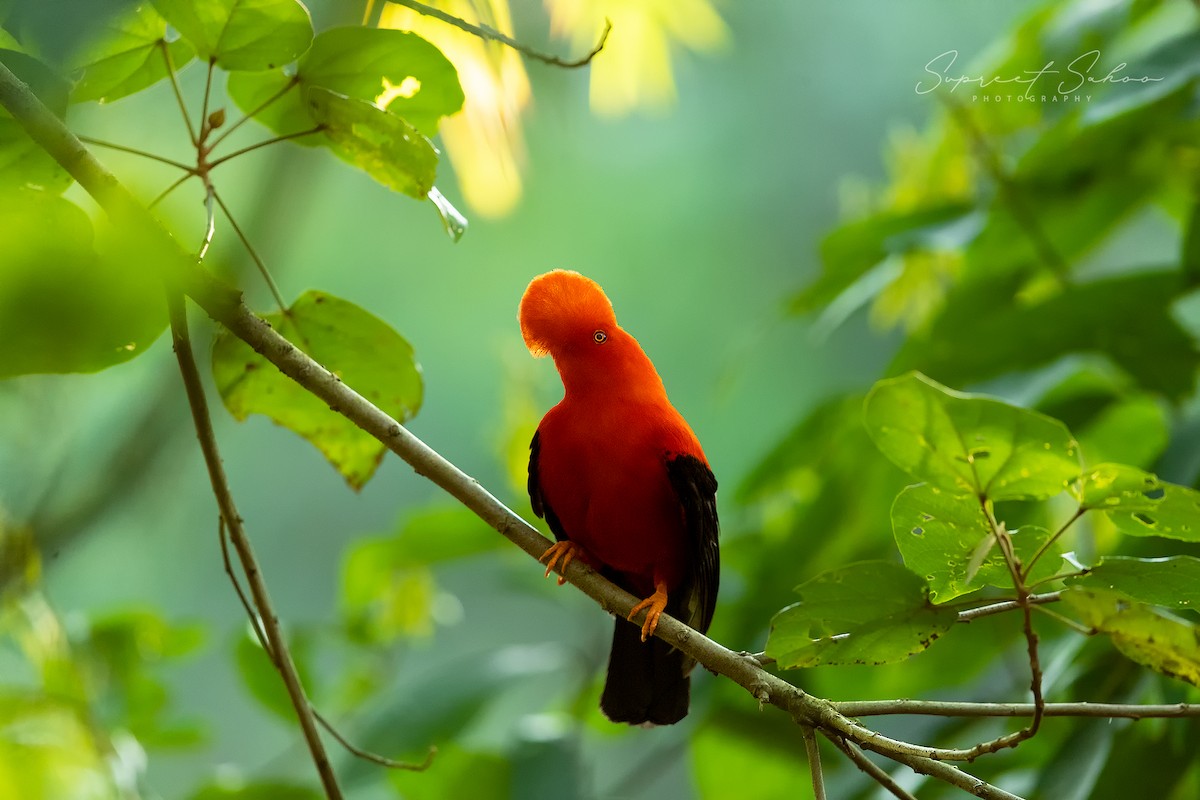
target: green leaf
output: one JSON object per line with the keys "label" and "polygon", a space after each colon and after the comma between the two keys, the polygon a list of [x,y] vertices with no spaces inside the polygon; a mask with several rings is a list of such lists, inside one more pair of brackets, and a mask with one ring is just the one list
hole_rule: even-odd
{"label": "green leaf", "polygon": [[155,263],[143,263],[151,251],[125,231],[113,231],[97,254],[90,220],[80,208],[57,196],[40,191],[0,191],[0,306],[0,378],[29,373],[93,372],[128,360],[142,353],[166,326],[161,280]]}
{"label": "green leaf", "polygon": [[[0,106],[0,194],[15,188],[27,187],[60,193],[72,184],[72,178],[45,150],[31,139],[20,124],[4,108]],[[69,85],[42,62],[20,52],[0,48],[0,61],[29,86],[36,96],[60,118],[65,115]],[[5,238],[4,232],[0,230],[0,238]]]}
{"label": "green leaf", "polygon": [[1141,272],[1080,284],[1033,303],[1015,297],[1011,279],[977,281],[951,296],[944,311],[923,336],[910,338],[900,349],[888,371],[918,369],[948,383],[972,383],[1013,372],[1030,370],[1072,353],[1102,353],[1127,372],[1144,388],[1176,399],[1191,393],[1200,351],[1168,311],[1183,287],[1177,271]]}
{"label": "green leaf", "polygon": [[1071,491],[1083,508],[1103,510],[1117,529],[1123,533],[1136,536],[1156,536],[1186,541],[1200,541],[1200,493],[1190,488],[1161,481],[1154,475],[1125,465],[1103,464],[1085,471]]}
{"label": "green leaf", "polygon": [[1084,471],[1070,490],[1084,510],[1101,509],[1119,509],[1127,511],[1138,511],[1154,508],[1156,497],[1161,498],[1162,484],[1154,475],[1124,464],[1100,464]]}
{"label": "green leaf", "polygon": [[403,120],[367,102],[315,87],[308,90],[307,99],[313,120],[324,127],[324,132],[335,145],[339,155],[387,187],[423,200],[432,188],[436,175],[437,151],[426,137]]}
{"label": "green leaf", "polygon": [[189,800],[321,800],[326,796],[313,788],[303,785],[270,781],[262,781],[234,788],[220,784],[212,784],[202,787],[189,796]]}
{"label": "green leaf", "polygon": [[272,69],[290,63],[307,50],[313,39],[312,23],[306,7],[296,0],[152,0],[155,7],[180,34],[191,43],[202,60],[212,60],[227,71],[256,71]]}
{"label": "green leaf", "polygon": [[1164,607],[1180,609],[1187,608],[1200,609],[1200,559],[1183,555],[1163,558],[1146,559],[1116,556],[1107,556],[1086,575],[1072,581],[1072,585],[1087,589],[1096,589],[1116,592],[1132,600]]}
{"label": "green leaf", "polygon": [[[247,628],[238,637],[234,652],[237,669],[249,693],[265,708],[289,724],[296,724],[296,713],[280,673],[260,645],[256,636]],[[288,644],[301,684],[310,698],[313,690],[312,673],[309,665],[311,652],[311,639],[304,635],[287,635]]]}
{"label": "green leaf", "polygon": [[1132,660],[1162,674],[1200,687],[1200,627],[1156,610],[1150,606],[1128,600],[1121,593],[1070,587],[1062,595],[1063,601],[1079,615],[1083,623],[1099,632],[1108,634],[1119,651]]}
{"label": "green leaf", "polygon": [[73,53],[67,68],[83,72],[71,92],[72,103],[98,99],[109,102],[134,93],[167,77],[168,73],[162,47],[167,47],[173,68],[178,71],[195,56],[191,46],[184,38],[166,44],[166,21],[149,5],[138,5],[124,10],[112,17],[105,17],[89,33],[85,45]]}
{"label": "green leaf", "polygon": [[902,660],[925,649],[957,621],[957,613],[952,610],[933,606],[929,601],[929,588],[924,579],[902,566],[882,561],[867,561],[826,572],[797,587],[801,601],[778,612],[772,621],[765,653],[785,669],[830,664],[883,664]]}
{"label": "green leaf", "polygon": [[1050,497],[1061,492],[1080,472],[1076,445],[1067,429],[1054,419],[989,398],[954,392],[916,372],[878,382],[867,396],[865,407],[866,427],[878,447],[889,459],[914,477],[955,493],[969,492],[995,500]]}
{"label": "green leaf", "polygon": [[[316,86],[373,104],[380,100],[391,100],[382,106],[428,136],[435,134],[439,119],[461,110],[463,94],[455,68],[435,46],[415,34],[391,29],[344,27],[323,31],[313,41],[312,46],[298,64],[294,79],[303,89],[290,92],[255,115],[255,119],[281,135],[312,128],[313,121],[304,103],[303,88]],[[277,71],[257,74],[242,73],[231,75],[228,88],[230,97],[246,114],[256,110],[266,100],[284,88],[293,78]],[[314,140],[302,139],[300,143],[317,144]]]}
{"label": "green leaf", "polygon": [[[928,484],[919,484],[905,489],[896,497],[891,513],[894,536],[906,566],[916,574],[925,576],[933,599],[940,604],[988,585],[1006,588],[1013,586],[1012,575],[978,498],[971,494],[956,494]],[[1027,525],[1008,533],[1018,559],[1025,563],[1050,537],[1043,528]],[[1058,572],[1060,563],[1052,549],[1039,560],[1028,580],[1032,582],[1051,577]]]}
{"label": "green leaf", "polygon": [[[282,334],[380,408],[402,422],[412,417],[420,407],[423,391],[422,378],[410,344],[383,321],[347,301],[312,290],[299,297],[286,314],[270,314],[264,318]],[[216,386],[228,410],[240,421],[257,412],[302,436],[318,448],[355,490],[361,488],[373,475],[385,451],[384,446],[281,373],[239,339],[227,334],[217,337],[213,353],[213,373]]]}

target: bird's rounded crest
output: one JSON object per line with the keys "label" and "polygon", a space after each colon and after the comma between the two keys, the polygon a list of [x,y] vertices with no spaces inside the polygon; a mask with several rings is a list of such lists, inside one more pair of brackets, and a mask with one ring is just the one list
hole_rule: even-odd
{"label": "bird's rounded crest", "polygon": [[525,291],[520,303],[518,318],[525,343],[533,355],[541,356],[594,342],[594,333],[616,327],[616,319],[611,303],[600,286],[593,280],[575,271],[558,269],[535,277]]}

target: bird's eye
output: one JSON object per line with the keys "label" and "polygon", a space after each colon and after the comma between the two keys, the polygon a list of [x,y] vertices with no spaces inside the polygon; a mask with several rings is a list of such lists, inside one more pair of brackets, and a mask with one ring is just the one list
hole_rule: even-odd
{"label": "bird's eye", "polygon": [[608,335],[602,330],[596,330],[593,335],[593,339],[595,343],[599,344],[603,344],[607,341]]}

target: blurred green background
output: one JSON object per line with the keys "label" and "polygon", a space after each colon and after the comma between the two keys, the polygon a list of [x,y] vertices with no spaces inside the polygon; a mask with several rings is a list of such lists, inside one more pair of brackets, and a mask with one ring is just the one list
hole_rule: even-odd
{"label": "blurred green background", "polygon": [[[530,278],[553,267],[575,268],[600,282],[658,367],[674,402],[699,434],[722,486],[721,514],[727,538],[751,548],[768,512],[735,504],[733,490],[797,421],[828,396],[867,386],[883,372],[900,338],[872,331],[862,311],[826,337],[785,313],[787,299],[817,274],[817,245],[863,185],[885,182],[884,144],[900,129],[924,126],[936,102],[913,91],[930,58],[953,48],[973,62],[1033,4],[910,0],[719,4],[732,36],[722,53],[676,55],[677,104],[612,120],[589,111],[586,73],[529,64],[534,103],[524,122],[528,149],[526,194],[512,215],[493,221],[470,213],[445,162],[438,184],[473,220],[463,241],[451,245],[430,206],[396,195],[320,151],[285,145],[240,160],[217,184],[289,299],[312,287],[352,300],[387,321],[412,341],[424,371],[427,399],[411,430],[506,501],[524,512],[523,461],[531,425],[560,395],[552,364],[528,357],[515,324],[517,301]],[[628,731],[606,724],[593,709],[612,622],[576,592],[542,580],[538,566],[506,548],[413,576],[409,635],[369,652],[336,644],[343,558],[358,539],[405,530],[405,536],[455,536],[461,523],[439,491],[391,456],[363,491],[355,495],[307,442],[259,417],[238,425],[217,405],[215,422],[230,480],[281,616],[308,648],[312,694],[348,735],[387,755],[419,756],[430,742],[443,750],[431,773],[396,778],[405,797],[511,797],[684,798],[698,796],[712,752],[757,797],[806,796],[801,748],[787,721],[762,713],[763,736],[728,736],[753,716],[701,726],[716,694],[736,691],[698,674],[693,715],[674,729]],[[227,786],[266,777],[310,783],[312,769],[294,728],[250,695],[234,654],[247,626],[220,564],[214,505],[166,337],[142,358],[95,375],[25,377],[0,383],[0,505],[10,523],[30,526],[44,555],[45,593],[67,626],[122,609],[153,608],[172,623],[203,625],[206,644],[184,659],[166,659],[157,670],[169,692],[169,714],[204,732],[196,747],[152,750],[141,781],[145,797],[181,798],[217,777]],[[115,103],[74,107],[69,122],[78,131],[186,160],[188,148],[167,85]],[[100,151],[100,158],[147,199],[167,185],[173,174],[123,154]],[[233,233],[219,224],[211,261],[241,272],[257,309],[272,309]],[[202,237],[202,196],[189,184],[164,205],[182,240]],[[396,796],[382,772],[336,753],[353,798]],[[723,623],[718,609],[716,637],[732,649],[761,650],[768,618]],[[519,37],[545,43],[550,33],[539,5],[514,7]],[[360,8],[333,1],[309,3],[318,26],[355,20]],[[735,603],[757,590],[727,570],[722,603]],[[23,667],[10,642],[0,652],[0,672],[20,682]],[[181,75],[185,91],[196,97],[204,76],[194,63]],[[860,684],[885,696],[894,686],[885,670]],[[965,634],[963,650],[999,631],[982,624]],[[198,350],[207,353],[208,325],[196,313]],[[879,508],[879,544],[890,538],[885,509]],[[782,595],[760,599],[773,610],[792,600]],[[796,582],[811,575],[804,563],[795,563]]]}

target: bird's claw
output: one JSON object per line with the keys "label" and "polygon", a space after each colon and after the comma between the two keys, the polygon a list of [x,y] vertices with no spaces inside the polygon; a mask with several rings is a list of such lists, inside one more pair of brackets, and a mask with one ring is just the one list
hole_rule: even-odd
{"label": "bird's claw", "polygon": [[568,566],[582,549],[573,542],[566,540],[557,542],[545,551],[538,561],[547,564],[544,576],[548,578],[561,557],[561,562],[559,566],[560,574],[557,580],[558,585],[562,585],[566,582],[565,573]]}
{"label": "bird's claw", "polygon": [[664,611],[667,603],[667,594],[665,588],[662,584],[657,584],[655,593],[641,601],[631,609],[627,619],[631,621],[642,609],[648,609],[642,627],[641,639],[644,643],[655,631],[660,617]]}

